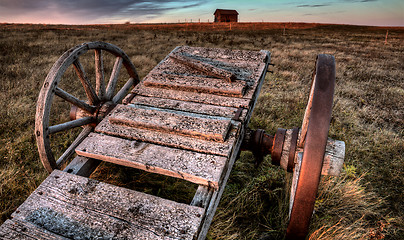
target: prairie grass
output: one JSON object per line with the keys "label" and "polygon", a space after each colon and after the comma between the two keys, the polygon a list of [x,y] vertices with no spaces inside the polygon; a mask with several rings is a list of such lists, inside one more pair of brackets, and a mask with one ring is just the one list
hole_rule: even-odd
{"label": "prairie grass", "polygon": [[[329,136],[346,142],[346,155],[343,173],[338,178],[323,177],[319,191],[308,239],[403,239],[404,193],[404,153],[403,123],[404,115],[404,28],[390,28],[388,44],[384,44],[386,29],[354,26],[288,24],[283,35],[284,24],[275,24],[270,27],[258,24],[232,26],[233,31],[227,31],[227,25],[172,25],[141,26],[129,24],[119,25],[79,26],[23,25],[0,24],[0,213],[0,223],[6,220],[11,214],[43,180],[47,175],[39,160],[33,131],[36,100],[41,86],[49,69],[64,51],[83,42],[104,41],[117,45],[125,51],[134,63],[141,79],[176,46],[183,45],[255,50],[266,49],[272,51],[272,62],[276,64],[273,74],[268,74],[249,127],[263,129],[272,134],[279,127],[288,128],[300,126],[308,94],[310,81],[316,55],[321,53],[334,54],[337,65],[337,83]],[[268,159],[256,170],[251,152],[243,152],[236,163],[208,235],[208,239],[281,239],[287,223],[289,175],[268,163]],[[189,202],[195,189],[194,185],[178,180],[103,163],[92,176],[93,178],[183,202]],[[58,144],[62,148],[67,145],[73,136],[66,134],[59,137]],[[53,116],[59,119],[67,116]]]}

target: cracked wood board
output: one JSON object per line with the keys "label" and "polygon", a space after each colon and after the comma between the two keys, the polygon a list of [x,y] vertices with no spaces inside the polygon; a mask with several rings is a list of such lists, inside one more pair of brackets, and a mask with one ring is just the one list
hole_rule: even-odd
{"label": "cracked wood board", "polygon": [[231,125],[231,119],[217,119],[205,118],[165,111],[150,109],[151,108],[145,109],[122,105],[117,105],[109,115],[109,123],[117,125],[122,125],[136,128],[140,128],[181,135],[190,136],[203,139],[224,142]]}
{"label": "cracked wood board", "polygon": [[246,87],[246,81],[237,80],[230,82],[228,82],[222,79],[193,76],[180,75],[176,74],[168,74],[162,73],[160,74],[149,75],[143,80],[143,84],[147,86],[168,89],[173,89],[193,92],[214,94],[226,96],[243,97]]}
{"label": "cracked wood board", "polygon": [[[162,98],[148,97],[137,95],[132,100],[130,103],[137,105],[147,106],[180,111],[192,113],[197,113],[204,114],[212,116],[217,116],[230,118],[234,117],[239,108],[229,107],[225,107],[207,104],[198,103],[181,101],[170,99]],[[244,121],[247,114],[247,110],[243,109],[239,119],[240,121]]]}
{"label": "cracked wood board", "polygon": [[158,133],[155,131],[144,129],[128,127],[123,125],[110,124],[108,116],[99,123],[95,129],[95,132],[136,140],[145,142],[154,143],[160,145],[193,151],[203,153],[213,154],[221,156],[228,157],[233,147],[235,141],[239,133],[240,124],[236,123],[231,128],[227,137],[226,142],[217,142],[194,138],[192,137],[184,136],[162,132]]}
{"label": "cracked wood board", "polygon": [[92,158],[114,163],[120,165],[131,167],[168,176],[179,178],[198,184],[212,187],[217,189],[220,183],[220,177],[226,165],[227,158],[225,157],[166,147],[132,140],[128,140],[110,136],[92,133],[76,148],[76,153],[81,156]]}
{"label": "cracked wood board", "polygon": [[55,170],[28,198],[12,215],[15,219],[28,222],[61,236],[69,239],[102,239],[193,239],[198,229],[204,210],[201,208],[183,204],[127,189],[111,185],[90,179]]}

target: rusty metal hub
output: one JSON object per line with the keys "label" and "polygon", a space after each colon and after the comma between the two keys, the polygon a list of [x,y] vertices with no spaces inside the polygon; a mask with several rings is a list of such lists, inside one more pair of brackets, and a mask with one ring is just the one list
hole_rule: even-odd
{"label": "rusty metal hub", "polygon": [[84,117],[92,116],[95,120],[95,123],[91,123],[95,125],[98,123],[117,105],[112,101],[106,101],[108,102],[103,102],[98,105],[95,112],[91,114],[82,110],[76,106],[74,105],[71,106],[69,117],[70,117],[70,120],[75,120]]}
{"label": "rusty metal hub", "polygon": [[271,154],[272,164],[278,166],[286,166],[284,167],[288,172],[292,172],[294,167],[294,159],[297,148],[297,143],[299,128],[294,128],[291,135],[291,140],[287,144],[288,149],[289,153],[286,164],[281,164],[282,155],[285,144],[286,139],[287,129],[279,128],[274,136],[267,134],[264,130],[260,129],[254,130],[248,129],[243,143],[243,150],[250,150],[254,155],[256,161],[256,165],[259,165],[263,160],[266,155]]}

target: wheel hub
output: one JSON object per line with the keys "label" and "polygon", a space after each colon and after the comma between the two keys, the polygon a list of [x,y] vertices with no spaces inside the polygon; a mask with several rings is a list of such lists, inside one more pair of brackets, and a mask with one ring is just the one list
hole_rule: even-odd
{"label": "wheel hub", "polygon": [[102,102],[97,106],[96,111],[92,114],[89,113],[81,109],[74,105],[71,106],[70,112],[69,117],[70,115],[70,120],[75,120],[80,118],[85,117],[91,116],[94,117],[94,123],[91,124],[94,125],[94,126],[100,122],[116,105],[117,104],[112,101],[105,101],[107,102]]}

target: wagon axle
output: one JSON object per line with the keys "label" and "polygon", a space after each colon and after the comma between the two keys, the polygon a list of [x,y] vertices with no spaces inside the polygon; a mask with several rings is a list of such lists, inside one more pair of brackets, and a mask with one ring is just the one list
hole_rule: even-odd
{"label": "wagon axle", "polygon": [[[262,162],[264,157],[271,154],[271,161],[272,165],[279,166],[287,172],[293,172],[295,165],[295,159],[298,153],[303,152],[302,148],[297,146],[302,132],[298,127],[291,129],[278,128],[274,136],[267,134],[264,130],[260,129],[255,130],[251,129],[247,129],[245,135],[242,145],[242,150],[252,151],[254,157],[256,166],[259,166]],[[332,139],[328,139],[327,144],[328,147],[325,152],[323,163],[324,167],[322,175],[332,175],[334,176],[339,175],[343,162],[343,154],[345,150],[345,146],[341,141],[337,141]]]}

